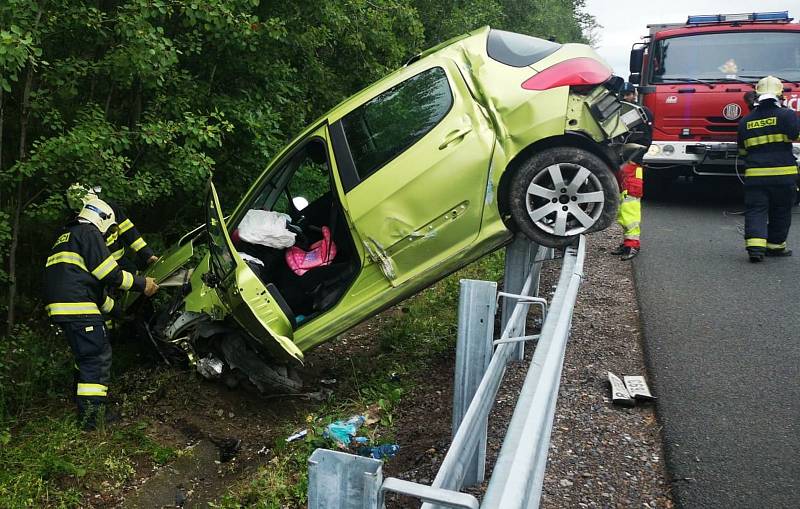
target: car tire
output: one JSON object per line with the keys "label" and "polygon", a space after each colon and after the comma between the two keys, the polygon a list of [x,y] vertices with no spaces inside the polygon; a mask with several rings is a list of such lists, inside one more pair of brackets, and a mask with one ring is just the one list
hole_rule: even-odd
{"label": "car tire", "polygon": [[572,244],[580,234],[604,230],[615,219],[619,202],[619,190],[616,179],[608,165],[602,159],[588,151],[577,147],[554,147],[535,154],[522,164],[513,175],[507,198],[507,207],[515,224],[530,240],[547,247],[562,248]]}
{"label": "car tire", "polygon": [[302,380],[292,368],[278,363],[269,363],[262,359],[260,353],[250,347],[247,340],[239,334],[233,333],[220,338],[219,346],[226,364],[230,369],[241,373],[242,377],[248,379],[261,393],[274,394],[295,394],[301,392],[303,385]]}

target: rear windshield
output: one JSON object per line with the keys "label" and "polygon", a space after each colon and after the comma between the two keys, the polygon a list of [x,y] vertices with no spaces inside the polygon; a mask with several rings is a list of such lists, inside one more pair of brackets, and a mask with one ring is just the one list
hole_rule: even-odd
{"label": "rear windshield", "polygon": [[557,51],[561,46],[560,44],[542,39],[516,33],[497,30],[491,30],[488,37],[487,50],[489,56],[493,59],[504,64],[515,67],[523,67],[531,65]]}

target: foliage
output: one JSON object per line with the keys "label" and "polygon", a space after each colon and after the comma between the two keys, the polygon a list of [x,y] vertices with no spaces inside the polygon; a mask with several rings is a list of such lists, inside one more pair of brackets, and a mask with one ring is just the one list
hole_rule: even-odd
{"label": "foliage", "polygon": [[118,489],[134,474],[134,465],[138,457],[158,463],[166,463],[176,456],[175,450],[162,444],[145,433],[148,423],[134,423],[127,428],[97,431],[90,434],[81,431],[74,417],[60,408],[51,408],[52,417],[45,415],[28,420],[24,425],[12,430],[0,428],[0,492],[0,506],[11,508],[42,507],[74,507],[85,506],[85,492],[107,492]]}
{"label": "foliage", "polygon": [[54,331],[35,330],[25,325],[17,325],[0,343],[0,427],[11,418],[16,417],[33,400],[45,394],[56,396],[64,393],[64,380],[71,380],[72,358],[64,338],[56,335]]}

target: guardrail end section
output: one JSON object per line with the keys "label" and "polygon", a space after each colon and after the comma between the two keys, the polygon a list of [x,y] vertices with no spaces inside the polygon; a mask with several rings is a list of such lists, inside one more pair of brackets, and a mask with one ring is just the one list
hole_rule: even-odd
{"label": "guardrail end section", "polygon": [[308,509],[378,509],[382,508],[381,486],[383,482],[382,461],[341,452],[324,449],[316,449],[308,459]]}

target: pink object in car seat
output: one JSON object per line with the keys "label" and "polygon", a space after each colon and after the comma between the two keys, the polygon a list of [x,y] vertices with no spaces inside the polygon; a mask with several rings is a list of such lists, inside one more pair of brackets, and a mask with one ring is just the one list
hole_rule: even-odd
{"label": "pink object in car seat", "polygon": [[322,230],[323,239],[312,244],[309,251],[305,251],[296,246],[292,246],[285,251],[285,260],[294,273],[301,276],[313,268],[329,265],[336,256],[336,248],[335,244],[332,240],[329,228],[323,225]]}

